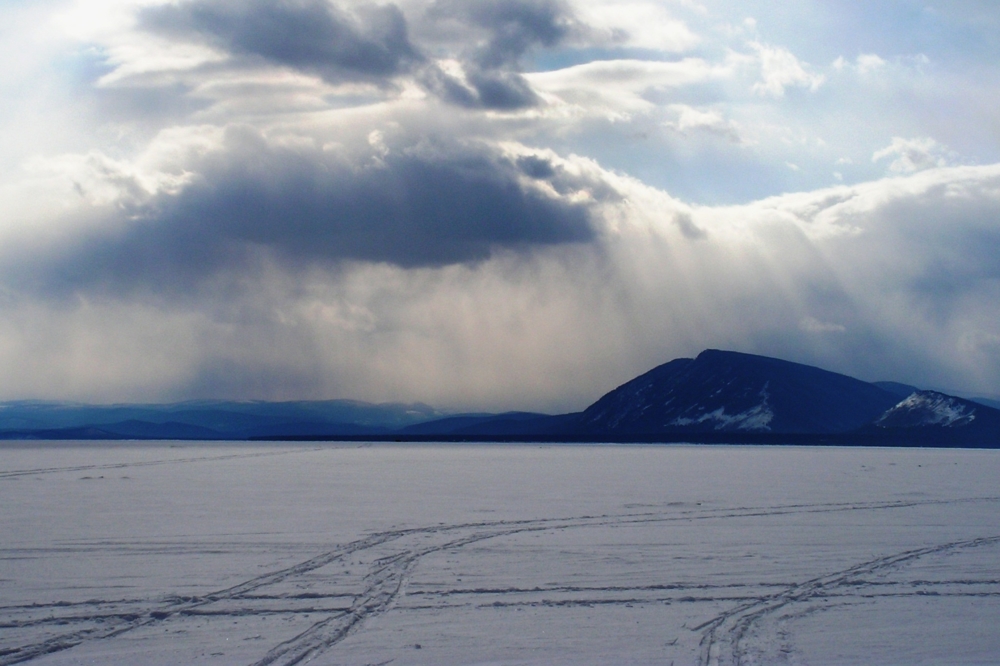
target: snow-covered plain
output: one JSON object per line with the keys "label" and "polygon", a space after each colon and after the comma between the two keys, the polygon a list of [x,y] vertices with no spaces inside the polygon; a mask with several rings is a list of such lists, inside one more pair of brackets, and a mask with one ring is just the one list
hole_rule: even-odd
{"label": "snow-covered plain", "polygon": [[0,450],[0,664],[316,664],[1000,664],[1000,451],[688,446],[584,446],[94,443],[3,443]]}

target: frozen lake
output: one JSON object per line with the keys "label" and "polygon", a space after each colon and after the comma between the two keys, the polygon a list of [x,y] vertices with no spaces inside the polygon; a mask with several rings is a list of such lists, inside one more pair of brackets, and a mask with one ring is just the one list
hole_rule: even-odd
{"label": "frozen lake", "polygon": [[155,664],[325,665],[486,664],[1000,664],[1000,451],[658,446],[575,446],[131,443],[0,443],[0,665]]}

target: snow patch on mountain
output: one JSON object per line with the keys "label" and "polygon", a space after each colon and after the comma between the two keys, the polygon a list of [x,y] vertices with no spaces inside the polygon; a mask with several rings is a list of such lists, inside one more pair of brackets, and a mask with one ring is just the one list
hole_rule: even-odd
{"label": "snow patch on mountain", "polygon": [[967,425],[975,419],[975,409],[953,397],[932,391],[917,391],[881,416],[876,422],[877,427],[903,427],[926,426],[958,427]]}
{"label": "snow patch on mountain", "polygon": [[724,407],[720,407],[710,412],[705,413],[693,418],[687,417],[677,417],[666,425],[668,426],[687,426],[695,424],[703,424],[707,422],[715,422],[715,430],[731,429],[749,431],[769,431],[774,414],[769,404],[768,381],[761,390],[760,395],[762,401],[751,408],[735,414],[727,414]]}
{"label": "snow patch on mountain", "polygon": [[753,430],[764,431],[770,430],[770,422],[775,417],[769,406],[765,402],[739,413],[730,415],[725,413],[725,408],[721,407],[713,411],[694,418],[678,417],[666,425],[673,426],[686,426],[694,424],[702,424],[709,421],[715,421],[715,430],[732,429],[749,431]]}

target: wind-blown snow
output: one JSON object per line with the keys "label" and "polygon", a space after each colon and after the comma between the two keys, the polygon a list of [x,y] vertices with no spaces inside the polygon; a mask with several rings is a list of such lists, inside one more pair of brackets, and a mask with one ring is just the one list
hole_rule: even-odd
{"label": "wind-blown snow", "polygon": [[995,663],[1000,650],[1000,584],[996,571],[1000,547],[1000,451],[847,448],[635,446],[101,444],[0,444],[0,665],[169,664],[360,666],[364,664],[746,664]]}

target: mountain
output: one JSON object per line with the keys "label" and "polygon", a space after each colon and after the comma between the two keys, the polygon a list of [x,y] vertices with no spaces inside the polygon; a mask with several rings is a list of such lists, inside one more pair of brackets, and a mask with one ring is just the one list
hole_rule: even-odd
{"label": "mountain", "polygon": [[1000,411],[979,403],[934,391],[917,391],[887,411],[863,430],[869,433],[879,433],[890,439],[902,441],[912,440],[929,441],[957,446],[992,442],[1000,445]]}
{"label": "mountain", "polygon": [[0,403],[0,439],[266,439],[321,440],[687,442],[1000,447],[1000,410],[978,402],[891,381],[870,383],[815,367],[764,356],[710,349],[693,358],[679,358],[657,367],[607,393],[582,412],[554,416],[528,412],[447,415],[424,404],[375,404],[344,400],[281,402],[202,401],[152,405],[85,405],[69,403],[23,402]]}
{"label": "mountain", "polygon": [[976,396],[976,397],[969,398],[974,402],[996,409],[1000,409],[1000,400],[994,399],[992,398]]}
{"label": "mountain", "polygon": [[483,430],[498,433],[515,426],[509,425],[525,422],[534,423],[537,419],[547,417],[543,414],[524,412],[508,412],[500,414],[462,414],[416,424],[404,427],[397,432],[403,435],[444,435],[467,434],[475,433]]}
{"label": "mountain", "polygon": [[653,369],[608,393],[583,412],[577,424],[582,431],[624,434],[647,434],[681,432],[751,432],[820,434],[847,432],[871,423],[899,401],[899,395],[872,384],[814,367],[773,358],[728,351],[706,350],[694,359],[677,359]]}
{"label": "mountain", "polygon": [[874,422],[874,426],[885,429],[916,428],[922,427],[961,428],[971,425],[976,419],[978,410],[972,402],[933,391],[917,391],[884,413]]}
{"label": "mountain", "polygon": [[694,358],[676,359],[655,368],[607,393],[581,413],[552,416],[524,413],[463,415],[425,422],[399,430],[397,435],[406,438],[429,438],[481,440],[608,441],[655,441],[791,443],[963,446],[1000,446],[1000,412],[984,405],[892,381],[871,383],[811,366],[763,356],[720,350],[706,350]]}
{"label": "mountain", "polygon": [[367,436],[384,435],[413,424],[438,418],[444,414],[424,404],[381,403],[376,404],[347,400],[274,402],[252,401],[194,401],[164,404],[91,405],[63,402],[23,401],[0,403],[0,438],[41,438],[76,439],[78,432],[91,432],[99,438],[178,439],[242,439],[289,435],[307,437]]}
{"label": "mountain", "polygon": [[465,415],[445,418],[414,425],[400,430],[399,434],[403,436],[444,436],[450,438],[522,438],[536,436],[560,438],[572,437],[579,414],[568,414],[554,416],[528,412],[509,412],[504,414]]}

